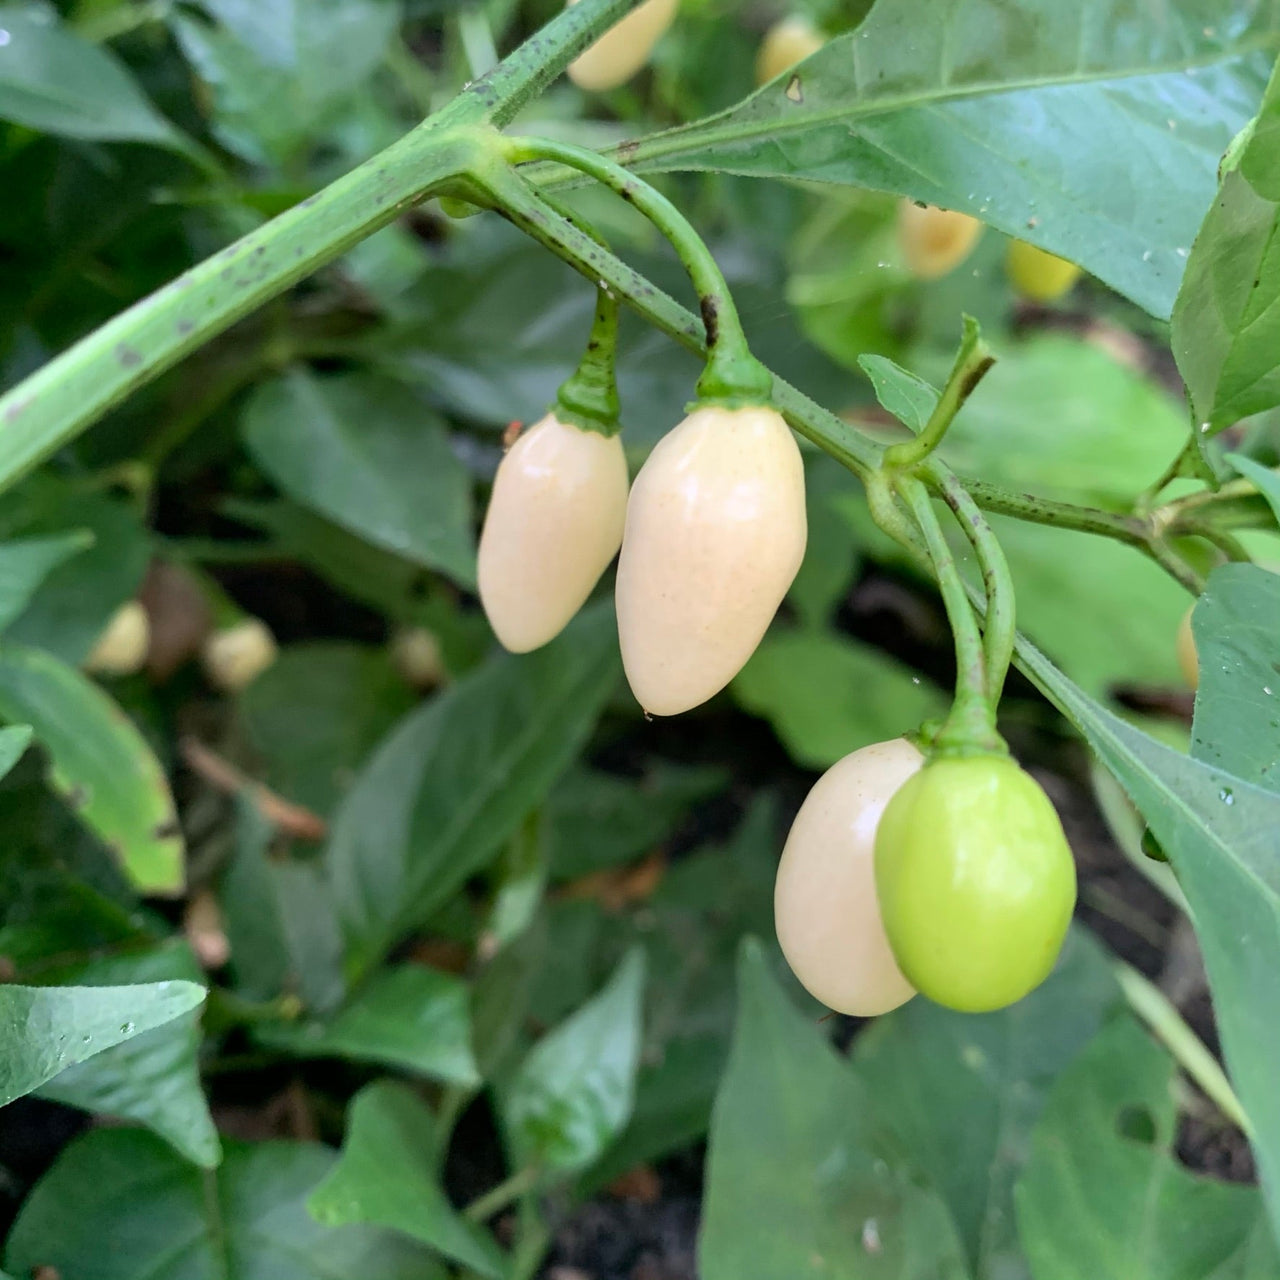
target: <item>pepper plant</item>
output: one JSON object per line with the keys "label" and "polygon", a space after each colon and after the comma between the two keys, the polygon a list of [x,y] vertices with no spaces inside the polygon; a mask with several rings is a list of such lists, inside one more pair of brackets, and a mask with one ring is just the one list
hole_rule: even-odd
{"label": "pepper plant", "polygon": [[[1280,1277],[1280,715],[1278,342],[1280,5],[1271,0],[893,1],[742,13],[728,1],[300,0],[5,0],[0,6],[0,671],[0,1151],[10,1276],[530,1277],[544,1273],[580,1203],[707,1137],[698,1265],[704,1280],[800,1277]],[[1160,917],[1133,925],[1199,940],[1220,1056],[1145,972],[1104,948],[1072,911],[1133,920],[1084,876],[1042,781],[1017,762],[1030,725],[1091,752],[1098,797]],[[923,675],[846,625],[860,563],[902,594],[942,600],[955,666]],[[1188,1122],[1247,1140],[1257,1178],[1232,1185],[1178,1166]],[[768,720],[782,784],[758,787],[733,749]],[[1192,608],[1182,652],[1198,682],[1189,736],[1176,717],[1178,622]],[[28,1169],[4,1133],[71,1125]],[[815,1001],[874,1023],[831,1024]],[[475,488],[490,489],[477,547]],[[706,843],[687,833],[729,810]]]}

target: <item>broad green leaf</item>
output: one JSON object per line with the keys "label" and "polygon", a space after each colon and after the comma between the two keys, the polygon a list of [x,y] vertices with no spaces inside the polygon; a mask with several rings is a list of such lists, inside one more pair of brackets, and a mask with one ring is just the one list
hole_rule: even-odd
{"label": "broad green leaf", "polygon": [[641,1046],[641,1026],[645,965],[643,951],[632,949],[601,992],[543,1038],[526,1057],[501,1097],[501,1110],[509,1139],[519,1159],[561,1173],[578,1173],[595,1161],[630,1119]]}
{"label": "broad green leaf", "polygon": [[0,498],[0,530],[6,538],[69,537],[68,530],[92,534],[92,544],[49,572],[9,631],[9,638],[48,651],[74,665],[82,663],[119,606],[134,596],[141,584],[151,556],[151,543],[135,509],[125,502],[100,492],[91,492],[40,473]]}
{"label": "broad green leaf", "polygon": [[1274,354],[1280,339],[1280,308],[1275,304],[1280,288],[1280,184],[1276,176],[1280,160],[1280,78],[1274,74],[1263,99],[1260,116],[1235,165],[1223,174],[1219,191],[1197,236],[1173,314],[1172,347],[1188,390],[1193,419],[1202,433],[1210,434],[1280,404],[1280,371]]}
{"label": "broad green leaf", "polygon": [[1017,1241],[1013,1200],[1015,1179],[1028,1156],[1031,1134],[1053,1080],[1095,1034],[1119,1000],[1119,991],[1101,948],[1083,930],[1073,932],[1057,969],[1042,987],[1009,1009],[978,1016],[958,1014],[920,998],[878,1020],[855,1040],[853,1063],[875,1104],[877,1117],[900,1139],[913,1161],[949,1205],[975,1276],[1012,1280],[1029,1275]]}
{"label": "broad green leaf", "polygon": [[362,1222],[394,1230],[417,1240],[481,1276],[499,1277],[504,1274],[502,1257],[491,1237],[465,1219],[454,1209],[440,1184],[437,1171],[443,1158],[434,1115],[410,1089],[392,1081],[378,1081],[364,1088],[351,1102],[345,1143],[338,1163],[311,1195],[307,1203],[310,1213],[328,1227]]}
{"label": "broad green leaf", "polygon": [[618,655],[613,609],[601,605],[581,615],[554,643],[524,657],[497,656],[407,717],[380,746],[334,816],[326,858],[347,941],[347,969],[352,975],[365,971],[407,929],[417,924],[493,857],[580,749],[618,680]]}
{"label": "broad green leaf", "polygon": [[1046,335],[999,350],[997,363],[960,412],[942,447],[942,456],[957,470],[1009,488],[1064,500],[1127,510],[1134,496],[1152,483],[1187,440],[1186,409],[1159,386],[1090,343],[1057,335]]}
{"label": "broad green leaf", "polygon": [[768,635],[732,684],[734,696],[746,710],[769,719],[793,758],[800,764],[817,769],[825,768],[855,749],[914,730],[924,720],[946,712],[947,700],[943,693],[886,654],[833,633],[777,630]]}
{"label": "broad green leaf", "polygon": [[[221,1148],[201,1085],[197,1055],[200,1041],[199,1010],[192,1009],[159,1027],[131,1038],[60,1074],[40,1091],[45,1097],[95,1113],[138,1121],[166,1140],[184,1157],[205,1168],[215,1167],[221,1159]],[[59,974],[58,981],[114,989],[124,983],[145,983],[182,989],[193,987],[202,979],[201,970],[184,941],[151,950],[97,958]]]}
{"label": "broad green leaf", "polygon": [[404,964],[377,972],[333,1017],[295,1025],[264,1025],[259,1031],[264,1042],[307,1058],[336,1057],[375,1062],[457,1085],[478,1085],[479,1076],[472,1049],[468,985],[461,979],[420,965]]}
{"label": "broad green leaf", "polygon": [[205,998],[204,988],[190,982],[165,982],[108,987],[32,987],[0,984],[0,1107],[33,1091],[64,1071],[132,1037],[139,1036],[196,1008]]}
{"label": "broad green leaf", "polygon": [[382,61],[401,12],[396,0],[296,0],[267,4],[243,0],[201,0],[201,6],[217,26],[184,14],[173,19],[174,31],[192,66],[214,92],[214,131],[225,145],[255,163],[285,163],[307,147],[320,129],[340,118],[342,110]]}
{"label": "broad green leaf", "polygon": [[475,552],[471,527],[471,483],[463,464],[455,457],[442,423],[415,395],[397,383],[363,374],[320,377],[298,371],[258,389],[244,411],[245,439],[258,462],[289,496],[381,547],[424,566],[443,571],[465,586],[475,583]]}
{"label": "broad green leaf", "polygon": [[638,777],[627,777],[579,766],[565,776],[548,797],[545,811],[551,874],[558,879],[572,879],[627,862],[661,845],[695,804],[723,790],[729,781],[726,771],[708,766],[687,766],[660,760]]}
{"label": "broad green leaf", "polygon": [[32,726],[37,740],[50,756],[49,783],[114,853],[134,886],[147,893],[176,893],[184,883],[183,844],[172,797],[164,773],[139,731],[111,699],[77,671],[44,652],[9,643],[0,644],[0,717]]}
{"label": "broad green leaf", "polygon": [[32,739],[32,728],[26,725],[17,725],[0,729],[0,779],[8,774],[26,751]]}
{"label": "broad green leaf", "polygon": [[1280,1058],[1280,864],[1275,836],[1280,827],[1280,797],[1163,746],[1097,705],[1060,673],[1032,644],[1022,639],[1018,651],[1022,666],[1078,728],[1142,813],[1173,866],[1187,898],[1204,955],[1226,1062],[1232,1082],[1253,1126],[1254,1148],[1273,1226],[1280,1229],[1280,1095],[1275,1088],[1275,1064]]}
{"label": "broad green leaf", "polygon": [[266,763],[264,778],[278,793],[326,818],[352,783],[367,755],[415,701],[412,692],[395,671],[384,651],[340,642],[314,642],[284,648],[274,664],[241,693],[239,705],[249,738]]}
{"label": "broad green leaf", "polygon": [[1254,565],[1232,564],[1214,571],[1192,617],[1201,673],[1191,751],[1200,760],[1271,791],[1280,793],[1280,577]]}
{"label": "broad green leaf", "polygon": [[1016,587],[1019,627],[1043,645],[1060,667],[1090,694],[1101,697],[1122,686],[1178,688],[1180,683],[1175,642],[1177,627],[1187,607],[1187,594],[1164,571],[1129,547],[1103,537],[993,516],[988,518],[1006,554]]}
{"label": "broad green leaf", "polygon": [[881,0],[857,30],[833,40],[797,72],[785,74],[737,106],[707,119],[625,145],[624,158],[637,171],[705,170],[870,187],[963,211],[1076,262],[1159,317],[1169,316],[1197,228],[1214,195],[1218,157],[1255,110],[1280,39],[1280,15],[1268,0],[1171,0],[1156,11],[1139,0],[1094,0],[1056,7],[1039,0],[995,0],[981,6],[961,0]]}
{"label": "broad green leaf", "polygon": [[[1250,1246],[1250,1237],[1264,1211],[1256,1188],[1220,1183],[1192,1175],[1180,1165],[1173,1149],[1177,1123],[1174,1087],[1175,1063],[1127,1016],[1104,1029],[1055,1084],[1033,1137],[1030,1158],[1017,1187],[1017,1226],[1036,1280],[1203,1280]],[[1263,1274],[1280,1275],[1280,1262]]]}
{"label": "broad green leaf", "polygon": [[952,1221],[937,1194],[919,1184],[891,1140],[878,1126],[876,1101],[810,1022],[791,1005],[776,985],[757,943],[746,941],[740,953],[738,1023],[730,1059],[716,1102],[711,1134],[702,1229],[699,1244],[699,1275],[705,1280],[795,1280],[810,1276],[833,1280],[962,1280],[969,1275]]}
{"label": "broad green leaf", "polygon": [[69,558],[93,545],[93,535],[87,531],[77,531],[50,537],[22,539],[0,545],[0,629],[6,628],[20,616],[41,584],[52,570]]}
{"label": "broad green leaf", "polygon": [[0,9],[0,118],[40,131],[72,138],[147,142],[169,147],[180,146],[180,135],[148,101],[123,63],[108,51],[83,39],[61,24],[52,10],[41,5],[5,4]]}
{"label": "broad green leaf", "polygon": [[220,898],[231,954],[230,961],[237,989],[250,999],[266,1000],[285,992],[297,992],[313,1012],[334,1010],[345,994],[341,968],[342,943],[335,906],[319,860],[269,856],[276,828],[263,817],[252,797],[242,793],[237,800],[236,845],[234,856],[222,880]]}
{"label": "broad green leaf", "polygon": [[108,1129],[89,1132],[69,1145],[29,1195],[8,1238],[3,1264],[20,1275],[33,1275],[41,1267],[54,1269],[63,1280],[330,1280],[444,1280],[445,1273],[419,1244],[371,1226],[323,1227],[305,1209],[308,1194],[334,1167],[336,1155],[318,1144],[271,1141],[249,1144],[228,1141],[224,1161],[216,1172],[203,1171],[178,1157],[155,1137],[137,1130]]}
{"label": "broad green leaf", "polygon": [[918,434],[923,429],[938,402],[939,393],[931,384],[902,368],[891,360],[879,355],[863,355],[859,360],[860,365],[872,383],[878,400],[884,409]]}

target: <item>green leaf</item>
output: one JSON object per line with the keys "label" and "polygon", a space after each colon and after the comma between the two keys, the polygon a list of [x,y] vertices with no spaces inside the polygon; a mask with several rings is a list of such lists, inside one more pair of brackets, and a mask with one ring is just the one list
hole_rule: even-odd
{"label": "green leaf", "polygon": [[252,1144],[228,1141],[225,1160],[216,1172],[201,1171],[178,1157],[145,1131],[93,1130],[67,1146],[28,1197],[8,1238],[4,1264],[19,1275],[33,1274],[43,1265],[69,1280],[265,1280],[328,1280],[358,1276],[362,1280],[444,1280],[444,1272],[421,1246],[381,1229],[356,1225],[329,1229],[312,1220],[305,1207],[308,1194],[331,1170],[337,1157],[318,1144],[271,1141]]}
{"label": "green leaf", "polygon": [[1280,371],[1274,354],[1280,338],[1280,309],[1275,304],[1280,285],[1280,185],[1275,178],[1280,160],[1280,77],[1272,74],[1256,124],[1235,165],[1223,174],[1219,191],[1198,234],[1173,314],[1172,347],[1188,390],[1193,418],[1202,433],[1211,434],[1280,403]]}
{"label": "green leaf", "polygon": [[520,1160],[562,1173],[580,1172],[594,1162],[630,1119],[641,1046],[641,1021],[645,966],[643,951],[631,950],[604,989],[566,1021],[547,1034],[526,1057],[500,1099],[505,1127]]}
{"label": "green leaf", "polygon": [[847,469],[825,454],[818,453],[806,459],[805,470],[808,534],[804,558],[787,597],[801,624],[808,629],[819,629],[828,623],[833,612],[850,591],[859,563],[859,549],[841,508],[841,500],[856,487],[856,482]]}
{"label": "green leaf", "polygon": [[0,629],[6,628],[21,615],[46,577],[67,559],[91,546],[94,540],[92,532],[76,531],[58,536],[25,539],[0,545]]}
{"label": "green leaf", "polygon": [[1265,467],[1242,455],[1233,453],[1224,455],[1240,475],[1252,481],[1269,503],[1279,522],[1280,520],[1280,475],[1273,469]]}
{"label": "green leaf", "polygon": [[1201,675],[1192,739],[1192,754],[1206,763],[1273,792],[1280,790],[1280,577],[1255,565],[1234,564],[1215,569],[1192,617]]}
{"label": "green leaf", "polygon": [[284,163],[313,141],[318,130],[338,119],[344,106],[381,63],[401,13],[396,0],[298,0],[277,4],[250,4],[240,0],[200,0],[205,13],[219,21],[217,26],[181,14],[172,20],[176,36],[193,67],[213,91],[215,106],[214,131],[224,144],[252,162]]}
{"label": "green leaf", "polygon": [[437,1172],[443,1157],[434,1115],[408,1087],[388,1081],[378,1081],[364,1088],[351,1102],[345,1143],[338,1163],[308,1199],[308,1209],[318,1221],[330,1227],[363,1222],[401,1232],[473,1271],[489,1278],[504,1275],[502,1256],[491,1238],[456,1212],[440,1184]]}
{"label": "green leaf", "polygon": [[1083,5],[1053,6],[1041,0],[997,0],[987,5],[953,4],[940,11],[933,0],[881,0],[857,30],[831,41],[792,77],[782,77],[727,112],[626,145],[626,162],[638,171],[708,170],[870,187],[963,211],[1081,265],[1159,317],[1169,316],[1197,227],[1214,196],[1218,158],[1254,111],[1280,40],[1280,17],[1273,6],[1248,0],[1172,0],[1156,14],[1138,0],[1095,0]]}
{"label": "green leaf", "polygon": [[[1017,1187],[1017,1226],[1037,1280],[1203,1280],[1247,1248],[1264,1209],[1256,1189],[1193,1176],[1179,1164],[1173,1149],[1176,1135],[1175,1063],[1127,1016],[1105,1028],[1056,1083],[1034,1135],[1030,1159]],[[1263,1274],[1280,1274],[1275,1264]]]}
{"label": "green leaf", "polygon": [[244,411],[244,434],[258,463],[289,496],[381,547],[428,567],[444,571],[464,586],[475,581],[475,552],[471,527],[471,481],[465,469],[452,452],[444,426],[420,400],[400,384],[360,373],[323,378],[298,371],[258,388]]}
{"label": "green leaf", "polygon": [[1152,482],[1187,441],[1186,409],[1161,387],[1090,343],[1058,335],[1046,335],[1000,350],[998,362],[960,412],[940,451],[954,469],[1009,488],[1081,503],[1129,510],[1134,496]]}
{"label": "green leaf", "polygon": [[585,612],[554,642],[530,656],[498,656],[407,717],[379,748],[334,816],[326,858],[347,941],[347,967],[350,974],[365,971],[407,929],[422,921],[495,854],[581,748],[617,681],[619,664],[613,609],[603,605]]}
{"label": "green leaf", "polygon": [[30,744],[33,732],[30,725],[17,725],[0,729],[0,779],[10,772],[25,752]]}
{"label": "green leaf", "polygon": [[471,1046],[471,1023],[468,985],[459,978],[416,964],[405,964],[379,971],[332,1018],[296,1025],[262,1026],[258,1033],[264,1042],[306,1058],[337,1057],[379,1063],[466,1087],[481,1081]]}
{"label": "green leaf", "polygon": [[189,982],[164,982],[113,987],[31,987],[0,984],[0,1106],[31,1092],[66,1070],[126,1040],[173,1020],[204,1002],[205,988]]}
{"label": "green leaf", "polygon": [[1016,1005],[996,1013],[976,1016],[954,1013],[920,998],[878,1020],[855,1040],[853,1063],[875,1104],[877,1117],[899,1138],[917,1166],[950,1207],[975,1276],[1012,1280],[1029,1275],[1014,1232],[1014,1182],[1028,1155],[1032,1130],[1055,1078],[1096,1033],[1120,997],[1104,952],[1085,932],[1073,931],[1058,967],[1044,985]]}
{"label": "green leaf", "polygon": [[872,383],[876,396],[882,407],[916,433],[922,431],[938,402],[939,393],[931,384],[911,373],[887,358],[877,355],[864,355],[859,358],[859,364]]}
{"label": "green leaf", "polygon": [[0,5],[0,28],[6,37],[0,47],[0,117],[38,131],[74,138],[147,142],[169,147],[181,147],[181,137],[144,96],[126,67],[112,53],[87,41],[65,28],[49,8],[30,5]]}
{"label": "green leaf", "polygon": [[660,760],[639,777],[624,777],[580,766],[567,774],[548,797],[545,812],[552,875],[558,879],[573,879],[629,861],[662,845],[693,805],[725,789],[729,779],[725,770],[707,766],[688,766]]}
{"label": "green leaf", "polygon": [[736,699],[746,710],[769,719],[795,761],[810,768],[823,769],[857,748],[914,730],[922,721],[946,712],[947,699],[935,686],[916,677],[889,655],[832,633],[777,630],[768,635],[731,686]]}
{"label": "green leaf", "polygon": [[0,716],[30,725],[51,759],[49,783],[112,850],[135,887],[147,893],[176,893],[184,884],[183,843],[172,796],[163,771],[140,732],[113,701],[88,679],[48,654],[11,643],[0,644]]}
{"label": "green leaf", "polygon": [[[95,1113],[139,1121],[168,1142],[184,1157],[205,1168],[214,1168],[221,1160],[221,1147],[202,1089],[197,1055],[200,1041],[199,1010],[191,1009],[163,1025],[109,1049],[59,1075],[41,1090],[42,1096]],[[187,990],[199,983],[202,973],[186,942],[178,942],[154,950],[97,958],[59,974],[59,981],[114,989],[125,983],[153,983]]]}
{"label": "green leaf", "polygon": [[287,992],[297,992],[313,1011],[329,1011],[343,999],[342,941],[333,897],[318,860],[269,856],[277,829],[263,818],[253,798],[242,793],[237,799],[236,846],[234,857],[222,880],[220,897],[237,990],[250,999],[266,1000]]}
{"label": "green leaf", "polygon": [[373,747],[415,703],[413,693],[393,668],[384,651],[350,643],[315,642],[283,648],[275,663],[240,694],[239,706],[249,738],[266,764],[264,779],[276,792],[326,818],[333,811]]}
{"label": "green leaf", "polygon": [[703,1222],[699,1245],[699,1275],[705,1280],[772,1280],[808,1277],[841,1280],[961,1280],[968,1275],[959,1241],[942,1200],[917,1182],[892,1143],[878,1128],[876,1102],[811,1022],[792,1007],[771,976],[758,943],[748,940],[742,946],[739,968],[739,1015],[730,1061],[717,1098],[711,1133]]}
{"label": "green leaf", "polygon": [[1204,955],[1226,1062],[1233,1084],[1253,1126],[1254,1146],[1273,1227],[1280,1228],[1280,1096],[1274,1087],[1275,1062],[1280,1059],[1280,865],[1276,857],[1275,831],[1280,830],[1280,796],[1168,749],[1093,703],[1024,638],[1018,648],[1021,664],[1064,713],[1081,728],[1095,752],[1137,805],[1173,866],[1187,898]]}
{"label": "green leaf", "polygon": [[40,473],[0,498],[0,529],[5,537],[70,537],[66,530],[86,530],[93,538],[90,546],[64,563],[53,567],[9,632],[9,638],[48,651],[74,665],[82,664],[118,607],[137,593],[151,557],[151,543],[135,509],[125,502],[102,493],[91,492]]}

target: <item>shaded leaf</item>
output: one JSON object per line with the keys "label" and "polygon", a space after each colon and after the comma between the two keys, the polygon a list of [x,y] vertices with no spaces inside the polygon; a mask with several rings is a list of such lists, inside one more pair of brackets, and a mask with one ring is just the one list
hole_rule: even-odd
{"label": "shaded leaf", "polygon": [[[202,1088],[198,1062],[200,1036],[199,1009],[190,1009],[164,1025],[137,1036],[63,1072],[41,1090],[43,1096],[94,1113],[138,1121],[169,1142],[182,1156],[206,1168],[216,1167],[221,1158],[221,1148]],[[98,958],[61,973],[58,980],[111,989],[122,983],[152,983],[185,989],[198,983],[203,975],[188,946],[181,941],[152,950]]]}
{"label": "shaded leaf", "polygon": [[882,407],[916,433],[922,431],[939,400],[939,393],[931,384],[911,373],[887,358],[877,355],[863,355],[859,360],[860,365],[871,381],[877,397]]}
{"label": "shaded leaf", "polygon": [[917,1166],[949,1205],[975,1276],[1012,1280],[1029,1275],[1019,1247],[1014,1216],[1014,1183],[1029,1153],[1032,1130],[1055,1078],[1096,1033],[1119,1000],[1119,991],[1102,949],[1082,930],[1073,931],[1057,969],[1039,989],[1007,1010],[977,1016],[955,1013],[921,998],[878,1020],[855,1041],[853,1064],[875,1102],[877,1117],[899,1138]]}
{"label": "shaded leaf", "polygon": [[308,1199],[308,1209],[318,1221],[330,1227],[362,1222],[393,1229],[413,1238],[483,1276],[498,1277],[504,1273],[501,1254],[487,1234],[461,1217],[447,1198],[436,1174],[443,1156],[433,1113],[408,1087],[388,1081],[378,1081],[366,1087],[352,1100],[343,1152],[337,1164]]}
{"label": "shaded leaf", "polygon": [[731,1056],[717,1099],[713,1118],[698,1271],[705,1280],[776,1280],[780,1277],[826,1277],[835,1280],[961,1280],[968,1275],[960,1244],[943,1202],[931,1191],[918,1185],[894,1146],[877,1127],[875,1103],[847,1064],[837,1057],[815,1026],[788,1003],[769,971],[757,942],[743,943],[739,965],[739,1014]]}
{"label": "shaded leaf", "polygon": [[[1036,1280],[1200,1280],[1247,1248],[1264,1209],[1256,1189],[1193,1176],[1180,1165],[1173,1150],[1177,1123],[1174,1088],[1175,1063],[1127,1016],[1105,1028],[1055,1084],[1033,1138],[1030,1159],[1017,1187],[1018,1228]],[[1262,1274],[1280,1274],[1274,1265]]]}
{"label": "shaded leaf", "polygon": [[170,147],[180,145],[179,135],[148,101],[123,63],[108,51],[81,38],[61,24],[53,11],[42,6],[0,4],[0,27],[6,38],[0,45],[0,117],[38,131],[75,138],[148,142]]}
{"label": "shaded leaf", "polygon": [[541,1040],[527,1056],[501,1097],[502,1114],[510,1140],[522,1163],[534,1162],[545,1168],[563,1173],[579,1172],[595,1161],[630,1118],[641,1045],[641,1019],[645,966],[644,953],[633,948],[601,992]]}
{"label": "shaded leaf", "polygon": [[205,988],[186,982],[162,982],[114,987],[32,987],[0,984],[0,1106],[31,1092],[64,1071],[130,1038],[174,1019],[204,1002]]}
{"label": "shaded leaf", "polygon": [[418,965],[404,964],[377,972],[332,1018],[295,1025],[262,1026],[259,1033],[264,1042],[304,1057],[337,1057],[376,1062],[458,1085],[476,1085],[480,1080],[471,1045],[471,1024],[468,986],[462,979]]}
{"label": "shaded leaf", "polygon": [[945,713],[948,699],[938,688],[916,676],[887,654],[832,633],[775,630],[767,636],[732,684],[733,696],[746,710],[769,719],[795,761],[810,768],[825,768],[855,749],[914,730],[924,720]]}
{"label": "shaded leaf", "polygon": [[134,886],[147,893],[175,893],[184,883],[183,844],[172,797],[164,773],[139,731],[112,700],[87,678],[47,653],[6,642],[0,646],[0,716],[32,725],[37,739],[51,757],[50,784],[115,853]]}
{"label": "shaded leaf", "polygon": [[205,1172],[181,1159],[157,1139],[140,1130],[93,1130],[64,1148],[53,1166],[29,1195],[8,1238],[4,1265],[25,1276],[42,1267],[53,1268],[63,1280],[189,1280],[198,1277],[256,1280],[444,1280],[444,1273],[421,1246],[385,1231],[357,1225],[335,1228],[320,1226],[305,1210],[306,1197],[335,1164],[335,1154],[317,1144],[270,1141],[251,1145],[228,1141],[225,1160],[216,1172]]}
{"label": "shaded leaf", "polygon": [[498,656],[407,717],[381,745],[335,815],[326,859],[347,942],[348,972],[363,972],[406,929],[421,921],[494,855],[581,747],[617,680],[619,662],[613,612],[607,605],[586,611],[554,642],[530,656]]}
{"label": "shaded leaf", "polygon": [[1239,454],[1227,454],[1226,458],[1242,476],[1252,481],[1270,504],[1278,522],[1280,522],[1280,473],[1273,469],[1264,467],[1252,460]]}
{"label": "shaded leaf", "polygon": [[383,548],[446,573],[465,586],[475,581],[475,551],[471,526],[471,479],[454,455],[442,423],[412,393],[398,383],[359,373],[325,378],[297,372],[258,388],[244,411],[245,440],[261,466],[291,497]]}
{"label": "shaded leaf", "polygon": [[50,572],[67,559],[93,545],[93,535],[87,531],[77,531],[55,536],[20,540],[0,545],[0,629],[8,627],[26,608],[34,594]]}
{"label": "shaded leaf", "polygon": [[1236,162],[1223,174],[1220,187],[1196,239],[1173,314],[1172,347],[1188,390],[1193,418],[1202,433],[1211,434],[1280,403],[1280,368],[1275,355],[1280,338],[1280,238],[1280,185],[1275,178],[1280,162],[1280,78],[1273,75],[1251,134]]}

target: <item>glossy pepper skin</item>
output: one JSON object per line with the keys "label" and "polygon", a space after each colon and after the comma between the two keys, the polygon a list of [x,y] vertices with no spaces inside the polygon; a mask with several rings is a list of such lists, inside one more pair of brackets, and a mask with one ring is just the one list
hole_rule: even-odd
{"label": "glossy pepper skin", "polygon": [[[610,29],[572,63],[567,71],[570,79],[582,89],[593,92],[608,91],[628,81],[646,65],[656,44],[672,23],[678,8],[678,0],[646,0]],[[569,0],[570,6],[578,0]]]}
{"label": "glossy pepper skin", "polygon": [[961,212],[919,205],[905,198],[900,204],[898,218],[898,239],[906,266],[915,277],[925,280],[938,279],[950,273],[969,257],[984,229],[984,223]]}
{"label": "glossy pepper skin", "polygon": [[770,407],[700,407],[659,442],[635,480],[629,501],[615,593],[623,664],[633,692],[646,713],[673,716],[705,702],[731,681],[755,650],[800,567],[808,537],[803,465],[796,442],[782,417]]}
{"label": "glossy pepper skin", "polygon": [[504,647],[517,654],[537,649],[557,636],[583,605],[621,544],[627,504],[628,472],[621,440],[564,422],[553,412],[521,434],[505,455],[497,471],[479,545],[478,578],[480,598],[493,630]]}
{"label": "glossy pepper skin", "polygon": [[774,904],[777,938],[790,967],[808,991],[829,1007],[845,1014],[867,1017],[879,1015],[907,1002],[916,992],[898,967],[884,930],[875,884],[874,847],[879,820],[891,798],[925,763],[920,751],[904,738],[867,746],[844,757],[825,772],[809,793],[795,819],[782,854],[775,887]]}
{"label": "glossy pepper skin", "polygon": [[922,994],[949,1008],[970,1012],[990,1011],[1016,1002],[1041,983],[1053,967],[1069,926],[1077,894],[1074,862],[1055,809],[1037,783],[1008,757],[984,755],[934,760],[902,786],[887,806],[876,835],[876,883],[886,931],[902,972]]}

